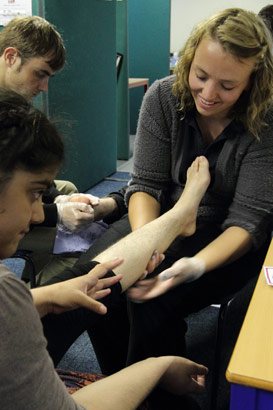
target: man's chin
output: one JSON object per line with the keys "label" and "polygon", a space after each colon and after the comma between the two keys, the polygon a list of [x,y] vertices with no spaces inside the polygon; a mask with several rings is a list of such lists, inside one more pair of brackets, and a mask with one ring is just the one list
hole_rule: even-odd
{"label": "man's chin", "polygon": [[29,101],[37,97],[39,97],[37,96],[41,93],[37,92],[39,93],[32,94],[32,95],[29,100]]}
{"label": "man's chin", "polygon": [[37,94],[34,95],[33,93],[29,94],[31,93],[23,93],[22,91],[21,95],[25,98],[27,102],[31,102],[32,99],[33,101],[33,99]]}
{"label": "man's chin", "polygon": [[33,93],[32,95],[24,95],[24,97],[27,101],[28,102],[30,103],[34,98],[34,97]]}

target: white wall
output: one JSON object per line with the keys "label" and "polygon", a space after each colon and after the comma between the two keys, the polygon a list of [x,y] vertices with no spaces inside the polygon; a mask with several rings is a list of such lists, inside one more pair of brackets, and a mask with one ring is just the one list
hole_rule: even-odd
{"label": "white wall", "polygon": [[214,13],[226,8],[235,7],[239,7],[256,12],[257,13],[263,7],[269,4],[269,1],[263,0],[239,0],[235,1],[229,0],[171,0],[171,38],[170,51],[173,52],[178,51],[182,48],[190,33],[193,27],[202,20]]}

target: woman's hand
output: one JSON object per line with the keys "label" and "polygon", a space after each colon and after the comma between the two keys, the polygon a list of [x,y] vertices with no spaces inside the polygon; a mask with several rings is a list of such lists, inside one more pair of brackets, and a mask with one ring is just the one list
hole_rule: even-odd
{"label": "woman's hand", "polygon": [[190,282],[195,280],[199,278],[205,271],[205,264],[203,260],[199,258],[195,257],[189,258],[184,257],[177,261],[169,268],[159,274],[158,276],[151,279],[143,280],[137,282],[134,287],[130,288],[128,291],[128,295],[132,300],[139,301],[143,301],[151,299],[165,293],[172,288],[184,282]]}
{"label": "woman's hand", "polygon": [[107,308],[97,300],[107,296],[111,291],[110,286],[112,286],[121,280],[122,275],[118,275],[108,278],[100,279],[109,271],[120,265],[124,261],[118,257],[117,259],[103,263],[98,265],[87,274],[73,279],[47,286],[33,289],[31,290],[35,305],[41,317],[49,313],[58,314],[81,307],[83,307],[93,311],[99,314],[104,314],[107,312]]}
{"label": "woman's hand", "polygon": [[166,390],[173,394],[180,395],[187,393],[201,393],[205,391],[205,377],[208,372],[208,368],[204,366],[182,357],[174,357],[169,356],[161,358],[164,360],[169,360],[170,364],[161,379],[160,384],[161,387]]}
{"label": "woman's hand", "polygon": [[143,273],[139,279],[140,280],[142,280],[146,278],[148,274],[152,273],[161,263],[165,258],[165,255],[160,253],[156,250],[155,250],[152,255],[147,265],[146,269]]}
{"label": "woman's hand", "polygon": [[158,279],[165,281],[171,278],[176,278],[178,284],[184,282],[190,282],[195,280],[199,278],[205,271],[205,264],[203,260],[199,258],[195,257],[187,258],[189,257],[183,257],[177,261],[169,268],[162,272],[158,275]]}

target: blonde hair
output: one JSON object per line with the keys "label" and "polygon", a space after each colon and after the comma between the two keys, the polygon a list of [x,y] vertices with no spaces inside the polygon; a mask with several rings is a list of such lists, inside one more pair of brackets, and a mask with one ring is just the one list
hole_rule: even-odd
{"label": "blonde hair", "polygon": [[254,71],[251,75],[250,89],[247,93],[243,93],[234,106],[230,116],[241,123],[258,139],[261,127],[265,125],[265,117],[269,109],[272,105],[273,87],[273,75],[272,38],[270,32],[261,18],[254,13],[238,8],[230,8],[220,12],[201,23],[194,29],[181,52],[180,57],[175,70],[176,78],[173,87],[173,92],[180,100],[180,108],[183,117],[185,111],[194,107],[194,103],[189,85],[189,73],[196,49],[204,37],[210,38],[218,41],[226,52],[239,59],[245,59],[253,57],[256,59]]}

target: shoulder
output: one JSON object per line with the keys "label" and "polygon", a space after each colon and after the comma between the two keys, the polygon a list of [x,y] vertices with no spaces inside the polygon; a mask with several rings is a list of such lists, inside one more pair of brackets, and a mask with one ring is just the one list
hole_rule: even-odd
{"label": "shoulder", "polygon": [[39,333],[41,330],[41,324],[38,313],[34,306],[31,294],[26,285],[15,276],[4,264],[0,263],[0,298],[1,302],[0,317],[0,339],[1,361],[0,359],[1,370],[9,366],[10,361],[13,357],[14,361],[21,360],[21,355],[28,345],[31,351],[32,349],[31,337],[35,334],[37,340]]}
{"label": "shoulder", "polygon": [[168,76],[161,79],[155,81],[149,88],[144,97],[142,109],[148,112],[153,113],[153,115],[160,115],[167,116],[167,118],[171,117],[176,116],[178,109],[177,97],[174,96],[172,92],[172,87],[174,82],[175,76]]}
{"label": "shoulder", "polygon": [[273,104],[272,106],[268,111],[266,115],[265,120],[267,124],[271,124],[272,126],[273,122]]}
{"label": "shoulder", "polygon": [[159,93],[164,96],[164,95],[168,96],[172,95],[172,88],[175,78],[174,74],[170,76],[164,77],[165,78],[155,80],[152,84],[148,90],[150,94],[154,94]]}
{"label": "shoulder", "polygon": [[1,302],[0,317],[0,371],[3,376],[0,387],[1,408],[18,410],[23,409],[37,409],[44,410],[49,409],[71,410],[81,409],[67,392],[63,384],[54,370],[53,363],[48,354],[46,347],[47,342],[44,336],[40,319],[37,311],[33,304],[32,297],[27,287],[11,273],[6,266],[0,263],[0,298]]}
{"label": "shoulder", "polygon": [[231,141],[234,146],[240,147],[241,150],[245,151],[269,149],[272,153],[273,145],[273,108],[268,111],[264,120],[264,124],[261,128],[258,134],[258,138],[255,137],[249,130],[239,127],[239,130],[235,137]]}
{"label": "shoulder", "polygon": [[[3,336],[4,329],[8,329],[11,335],[14,331],[16,335],[19,329],[23,331],[27,323],[36,323],[39,328],[40,324],[39,314],[34,306],[32,296],[25,284],[21,281],[11,272],[8,269],[3,263],[0,263],[0,298],[1,302],[0,319],[0,334]],[[0,341],[2,344],[3,340]]]}
{"label": "shoulder", "polygon": [[32,297],[28,289],[25,284],[21,281],[11,272],[7,266],[0,262],[0,292],[1,302],[6,299],[13,299],[22,298],[28,302],[32,303]]}
{"label": "shoulder", "polygon": [[253,146],[258,148],[259,149],[268,149],[271,151],[271,155],[272,155],[273,145],[273,109],[269,110],[265,118],[265,124],[262,128],[259,134],[259,140],[255,139],[255,144],[254,142]]}

